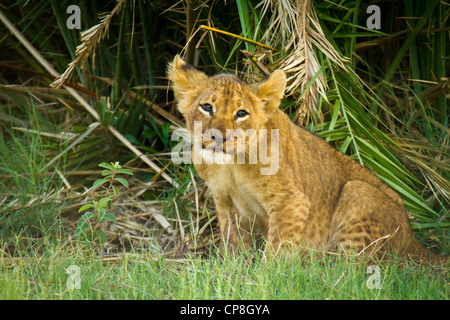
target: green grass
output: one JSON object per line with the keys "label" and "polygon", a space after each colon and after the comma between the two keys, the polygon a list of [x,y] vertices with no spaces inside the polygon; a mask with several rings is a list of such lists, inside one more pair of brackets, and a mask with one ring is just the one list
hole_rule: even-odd
{"label": "green grass", "polygon": [[[398,263],[379,265],[380,289],[371,288],[366,284],[375,273],[367,273],[367,266],[362,263],[351,263],[337,258],[307,258],[295,257],[271,259],[262,259],[260,255],[252,255],[249,260],[243,255],[221,258],[214,254],[205,258],[194,257],[180,260],[156,259],[145,253],[133,251],[117,256],[113,259],[98,256],[73,242],[65,241],[59,242],[45,238],[38,242],[21,239],[13,258],[2,255],[0,262],[0,299],[181,299],[272,299],[276,300],[319,299],[439,299],[448,300],[450,296],[448,270],[446,272],[436,267],[424,267],[413,265],[405,265],[399,269]],[[70,289],[66,283],[72,274],[65,271],[73,265],[79,268],[80,281],[80,289]]]}
{"label": "green grass", "polygon": [[[61,201],[57,199],[62,190],[63,183],[59,175],[60,164],[64,161],[64,156],[52,165],[48,165],[49,160],[59,152],[59,146],[42,135],[41,131],[54,131],[54,126],[46,121],[34,111],[37,107],[33,102],[29,103],[24,102],[23,106],[27,115],[23,122],[22,132],[13,127],[3,129],[0,136],[0,200],[1,204],[0,211],[0,234],[7,234],[13,232],[24,232],[29,236],[35,236],[47,232],[57,225],[59,209],[65,201]],[[7,116],[9,120],[14,119],[11,111]]]}

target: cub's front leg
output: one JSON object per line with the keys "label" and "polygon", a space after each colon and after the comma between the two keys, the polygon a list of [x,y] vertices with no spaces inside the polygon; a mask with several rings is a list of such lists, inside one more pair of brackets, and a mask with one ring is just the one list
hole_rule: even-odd
{"label": "cub's front leg", "polygon": [[214,196],[215,207],[219,222],[220,233],[222,238],[221,243],[222,247],[229,251],[234,252],[238,250],[249,250],[252,246],[251,223],[245,218],[241,216],[239,211],[234,205],[230,197]]}
{"label": "cub's front leg", "polygon": [[309,240],[304,238],[304,232],[309,214],[310,207],[310,203],[305,194],[298,190],[293,185],[291,189],[289,186],[285,186],[277,191],[271,191],[267,192],[263,200],[268,213],[269,219],[268,231],[266,249],[266,253],[276,253],[286,247],[299,245],[301,242],[306,244]]}

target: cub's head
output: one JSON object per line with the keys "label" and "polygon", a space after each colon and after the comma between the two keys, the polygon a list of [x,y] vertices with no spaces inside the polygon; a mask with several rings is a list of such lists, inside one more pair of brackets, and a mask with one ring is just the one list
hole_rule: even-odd
{"label": "cub's head", "polygon": [[[231,134],[238,132],[246,132],[250,129],[258,130],[266,128],[265,125],[273,112],[277,109],[283,97],[286,84],[286,76],[282,71],[278,70],[269,75],[266,79],[252,85],[248,85],[232,74],[220,74],[210,77],[183,61],[180,57],[176,56],[173,61],[169,64],[167,73],[178,104],[178,108],[185,118],[189,132],[194,133],[194,124],[201,124],[201,133],[203,141],[203,148],[220,147],[224,153],[227,153],[226,141],[237,138]],[[219,135],[222,139],[216,139]]]}

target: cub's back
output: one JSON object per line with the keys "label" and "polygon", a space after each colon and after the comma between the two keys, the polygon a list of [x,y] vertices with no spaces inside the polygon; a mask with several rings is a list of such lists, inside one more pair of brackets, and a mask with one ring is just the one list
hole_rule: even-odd
{"label": "cub's back", "polygon": [[398,204],[403,205],[400,197],[381,180],[372,173],[350,157],[340,152],[327,143],[324,139],[296,125],[291,122],[292,141],[295,146],[295,154],[291,154],[291,163],[295,162],[296,170],[295,178],[299,180],[299,185],[308,197],[317,201],[318,205],[328,208],[332,210],[337,200],[344,185],[350,181],[364,181],[378,188]]}

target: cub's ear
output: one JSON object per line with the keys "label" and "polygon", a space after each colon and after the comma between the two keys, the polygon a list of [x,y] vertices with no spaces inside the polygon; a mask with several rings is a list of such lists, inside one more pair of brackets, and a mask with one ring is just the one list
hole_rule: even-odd
{"label": "cub's ear", "polygon": [[191,65],[182,60],[179,55],[176,55],[173,61],[168,64],[167,71],[167,75],[168,79],[172,82],[172,88],[174,92],[176,100],[179,102],[185,98],[186,93],[193,89],[197,87],[199,83],[207,78],[206,74],[202,72],[197,70]]}
{"label": "cub's ear", "polygon": [[286,76],[284,72],[280,70],[276,70],[266,78],[251,86],[259,98],[265,102],[265,112],[268,113],[272,112],[274,109],[278,107],[283,97],[286,86]]}

